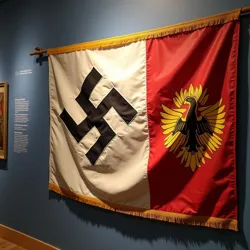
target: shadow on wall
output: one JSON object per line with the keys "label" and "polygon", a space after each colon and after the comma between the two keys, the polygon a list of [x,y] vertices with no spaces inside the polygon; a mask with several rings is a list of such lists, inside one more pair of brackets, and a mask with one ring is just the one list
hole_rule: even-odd
{"label": "shadow on wall", "polygon": [[175,243],[179,245],[182,244],[187,247],[200,246],[212,241],[225,247],[230,250],[232,250],[238,245],[245,249],[248,249],[247,243],[243,232],[236,232],[225,230],[225,231],[202,227],[193,227],[184,225],[172,224],[164,222],[125,215],[90,206],[83,204],[79,205],[79,203],[64,197],[62,197],[55,193],[50,192],[50,198],[65,202],[69,209],[80,219],[86,223],[100,227],[112,228],[119,232],[124,236],[136,240],[145,240],[151,243],[156,240],[163,239],[167,242]]}
{"label": "shadow on wall", "polygon": [[46,63],[48,60],[48,56],[46,56],[42,54],[37,58],[36,59],[36,63],[40,64],[41,67],[45,61]]}
{"label": "shadow on wall", "polygon": [[4,3],[5,2],[9,0],[0,0],[0,4]]}
{"label": "shadow on wall", "polygon": [[239,214],[240,231],[236,232],[211,229],[210,228],[194,227],[173,224],[124,215],[112,212],[82,204],[50,192],[50,198],[64,201],[69,208],[78,218],[87,223],[104,227],[113,228],[127,237],[137,240],[139,239],[151,242],[158,239],[162,239],[178,244],[182,244],[187,247],[196,246],[200,246],[210,241],[212,241],[225,247],[230,250],[239,245],[245,249],[248,249],[248,247],[243,230],[244,217],[243,216],[245,203],[246,173],[246,159],[247,143],[246,138],[248,126],[247,121],[249,112],[246,100],[248,100],[248,62],[249,40],[249,35],[250,17],[244,17],[241,22],[241,32],[239,58],[239,76],[237,114],[237,163]]}
{"label": "shadow on wall", "polygon": [[249,124],[248,125],[249,115],[249,106],[248,102],[249,98],[248,94],[249,92],[249,85],[248,72],[249,64],[248,66],[249,54],[249,45],[250,39],[249,35],[250,25],[250,16],[246,16],[241,18],[241,25],[239,49],[239,56],[238,63],[239,61],[238,74],[237,101],[237,145],[236,149],[237,163],[237,175],[238,201],[239,221],[240,231],[243,232],[243,226],[246,219],[244,219],[245,200],[246,196],[246,177],[247,155],[247,151],[249,150],[247,147],[248,130]]}
{"label": "shadow on wall", "polygon": [[0,160],[0,170],[4,170],[7,171],[8,170],[7,165],[8,167],[7,162],[7,160]]}

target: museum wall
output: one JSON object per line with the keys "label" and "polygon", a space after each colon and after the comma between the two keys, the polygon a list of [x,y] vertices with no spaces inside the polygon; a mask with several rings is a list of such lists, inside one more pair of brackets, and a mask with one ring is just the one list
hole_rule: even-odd
{"label": "museum wall", "polygon": [[[48,75],[48,63],[45,57],[37,63],[37,58],[28,56],[35,45],[44,48],[54,47],[131,33],[144,30],[165,26],[227,11],[249,5],[249,1],[245,0],[111,0],[44,0],[40,1],[30,0],[8,0],[0,3],[0,28],[1,32],[0,47],[0,81],[7,81],[9,85],[8,136],[8,157],[7,161],[0,160],[0,223],[20,231],[65,250],[100,249],[120,249],[153,250],[168,249],[179,250],[188,248],[205,250],[234,249],[248,249],[250,241],[250,155],[249,90],[250,86],[249,69],[249,38],[250,16],[242,17],[239,64],[238,105],[238,118],[237,169],[239,193],[240,233],[202,228],[196,228],[171,224],[117,214],[89,206],[67,199],[48,191],[49,122]],[[15,147],[15,141],[16,123],[15,119],[16,103],[19,99],[24,99],[29,102],[27,126],[25,132],[28,140],[27,151],[19,152]]]}

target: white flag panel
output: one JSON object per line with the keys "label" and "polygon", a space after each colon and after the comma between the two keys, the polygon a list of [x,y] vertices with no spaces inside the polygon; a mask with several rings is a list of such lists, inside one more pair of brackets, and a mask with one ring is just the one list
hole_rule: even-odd
{"label": "white flag panel", "polygon": [[69,190],[75,193],[98,198],[105,201],[143,208],[150,208],[150,194],[148,186],[147,173],[149,150],[149,143],[146,100],[146,55],[145,40],[120,48],[107,50],[79,51],[65,54],[53,55],[49,56],[50,78],[50,111],[51,115],[50,124],[50,183]]}

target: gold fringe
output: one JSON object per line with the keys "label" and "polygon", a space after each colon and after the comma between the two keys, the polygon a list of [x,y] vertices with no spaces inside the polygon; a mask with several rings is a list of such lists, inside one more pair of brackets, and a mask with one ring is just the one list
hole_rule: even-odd
{"label": "gold fringe", "polygon": [[75,200],[83,203],[95,206],[109,210],[114,211],[125,214],[147,218],[181,224],[191,225],[198,226],[204,226],[219,229],[229,229],[234,231],[238,231],[238,224],[237,220],[218,218],[214,217],[198,216],[181,214],[156,210],[147,210],[140,208],[131,207],[102,201],[96,198],[90,197],[84,195],[73,193],[73,192],[60,187],[54,184],[50,183],[49,185],[49,189],[59,194]]}
{"label": "gold fringe", "polygon": [[90,49],[107,49],[120,47],[135,42],[152,38],[157,38],[175,34],[192,31],[203,28],[216,25],[221,25],[227,23],[231,21],[239,20],[241,8],[236,10],[204,18],[199,19],[170,26],[151,30],[147,31],[140,32],[133,34],[115,37],[99,40],[93,41],[72,45],[55,48],[48,49],[47,52],[48,55],[67,53],[83,50]]}

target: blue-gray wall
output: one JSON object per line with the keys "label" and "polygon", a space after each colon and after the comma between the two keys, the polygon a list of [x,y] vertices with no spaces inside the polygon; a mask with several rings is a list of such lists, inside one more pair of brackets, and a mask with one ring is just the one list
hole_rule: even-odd
{"label": "blue-gray wall", "polygon": [[[46,61],[42,66],[36,63],[36,58],[27,55],[35,45],[46,48],[76,43],[135,32],[169,25],[234,9],[250,4],[248,0],[43,0],[39,1],[31,0],[8,0],[0,4],[0,81],[7,81],[9,85],[9,119],[8,162],[0,161],[0,223],[14,228],[65,250],[108,249],[164,250],[169,249],[179,250],[186,249],[247,249],[250,242],[250,150],[249,96],[250,80],[248,75],[249,67],[249,36],[250,16],[242,18],[239,67],[238,104],[238,142],[237,146],[238,168],[238,183],[239,187],[241,232],[239,233],[174,225],[112,213],[66,199],[48,191],[49,114],[48,109],[48,66]],[[26,98],[30,101],[29,144],[27,154],[17,154],[13,152],[14,134],[14,98]],[[33,74],[21,76],[16,76],[14,72],[32,68]]]}

